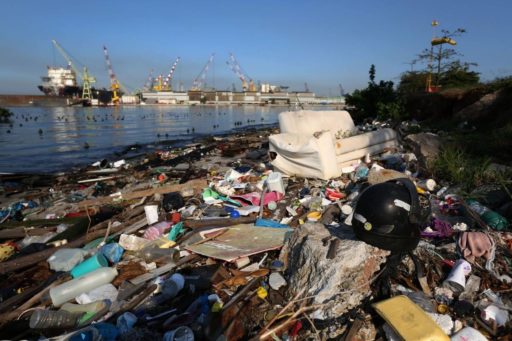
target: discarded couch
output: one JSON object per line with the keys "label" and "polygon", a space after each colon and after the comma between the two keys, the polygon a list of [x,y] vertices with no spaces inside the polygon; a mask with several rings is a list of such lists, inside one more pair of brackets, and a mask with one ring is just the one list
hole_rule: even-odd
{"label": "discarded couch", "polygon": [[269,152],[276,154],[272,161],[273,166],[278,170],[289,175],[296,175],[304,177],[320,178],[325,180],[340,176],[343,167],[350,165],[368,154],[373,155],[381,153],[387,148],[396,147],[398,143],[395,130],[388,128],[383,128],[378,130],[356,135],[357,129],[348,111],[323,111],[301,110],[303,111],[285,112],[279,114],[280,134],[269,136]]}

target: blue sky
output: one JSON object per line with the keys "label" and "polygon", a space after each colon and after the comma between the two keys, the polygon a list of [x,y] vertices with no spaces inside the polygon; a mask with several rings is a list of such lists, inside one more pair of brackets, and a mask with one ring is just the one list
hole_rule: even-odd
{"label": "blue sky", "polygon": [[292,90],[303,90],[305,81],[311,90],[322,95],[337,95],[339,82],[347,91],[366,86],[370,64],[376,64],[377,79],[397,81],[415,55],[428,46],[432,33],[430,23],[434,18],[440,22],[440,28],[453,29],[464,27],[468,33],[458,39],[457,50],[464,55],[463,60],[476,62],[484,80],[512,74],[512,44],[510,44],[512,1],[442,0],[418,1],[414,0],[308,1],[174,1],[27,1],[20,0],[4,5],[0,22],[0,93],[38,94],[37,86],[48,65],[66,63],[52,46],[51,39],[55,39],[78,60],[89,67],[101,86],[108,86],[108,76],[103,57],[102,45],[108,47],[115,72],[122,83],[133,89],[142,87],[151,69],[166,75],[178,55],[182,60],[176,69],[174,87],[181,80],[186,88],[190,86],[212,53],[216,54],[215,63],[207,78],[208,85],[230,89],[233,82],[239,90],[240,82],[225,63],[230,52],[234,53],[244,70],[256,81],[290,86]]}

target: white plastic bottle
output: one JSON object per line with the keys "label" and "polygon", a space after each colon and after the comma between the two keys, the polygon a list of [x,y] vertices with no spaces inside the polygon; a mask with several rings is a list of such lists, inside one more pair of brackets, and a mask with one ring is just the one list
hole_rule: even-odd
{"label": "white plastic bottle", "polygon": [[117,270],[114,268],[106,267],[102,267],[76,279],[71,280],[51,289],[50,290],[50,297],[54,306],[57,307],[61,306],[62,304],[79,295],[111,282],[118,274]]}

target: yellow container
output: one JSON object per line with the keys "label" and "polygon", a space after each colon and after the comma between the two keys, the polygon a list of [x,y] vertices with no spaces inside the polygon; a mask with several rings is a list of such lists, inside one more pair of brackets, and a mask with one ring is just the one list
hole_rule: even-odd
{"label": "yellow container", "polygon": [[400,295],[380,302],[372,305],[381,317],[406,341],[449,341],[450,339],[430,317],[417,305],[404,295]]}

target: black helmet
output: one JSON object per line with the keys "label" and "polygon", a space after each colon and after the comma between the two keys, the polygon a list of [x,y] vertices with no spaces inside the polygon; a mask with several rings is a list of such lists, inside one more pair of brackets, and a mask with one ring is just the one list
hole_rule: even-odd
{"label": "black helmet", "polygon": [[420,236],[420,227],[419,223],[420,215],[420,207],[418,195],[414,184],[408,179],[403,178],[377,184],[368,187],[361,193],[356,203],[352,221],[352,225],[356,236],[360,239],[371,245],[387,250],[397,252],[413,250],[419,242]]}

